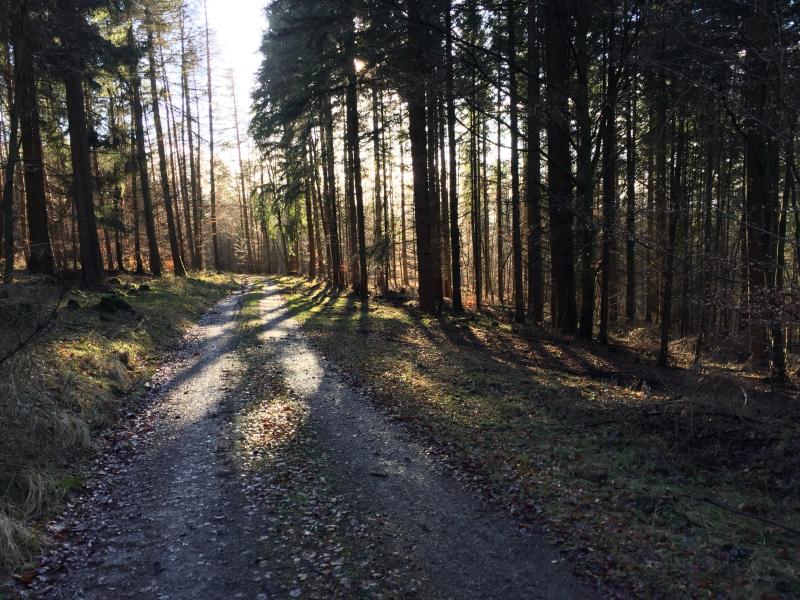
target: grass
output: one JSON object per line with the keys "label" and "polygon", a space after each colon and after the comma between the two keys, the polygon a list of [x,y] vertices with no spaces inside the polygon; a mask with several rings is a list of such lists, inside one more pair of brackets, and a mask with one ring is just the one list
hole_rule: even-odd
{"label": "grass", "polygon": [[[177,342],[185,330],[203,312],[237,285],[230,276],[206,274],[183,279],[168,277],[159,279],[125,276],[110,279],[106,290],[71,289],[63,294],[50,280],[20,275],[14,285],[0,286],[0,357],[6,355],[39,326],[45,325],[39,334],[0,366],[0,571],[19,569],[39,547],[35,523],[58,505],[62,499],[83,485],[81,467],[92,448],[96,432],[115,421],[130,395],[138,390],[152,373],[164,351]],[[110,311],[97,310],[100,305],[111,305]],[[60,300],[59,308],[53,317],[53,309]]]}
{"label": "grass", "polygon": [[[800,535],[757,519],[767,519],[800,530],[800,430],[787,397],[746,378],[734,378],[714,371],[659,370],[625,347],[608,350],[570,340],[551,339],[532,329],[518,328],[498,316],[474,315],[432,318],[406,305],[373,302],[365,313],[353,298],[331,294],[322,284],[283,277],[289,307],[323,352],[371,391],[375,400],[429,441],[525,524],[543,526],[564,546],[587,577],[643,597],[796,597],[800,595]],[[746,390],[749,404],[742,403],[742,390]]]}

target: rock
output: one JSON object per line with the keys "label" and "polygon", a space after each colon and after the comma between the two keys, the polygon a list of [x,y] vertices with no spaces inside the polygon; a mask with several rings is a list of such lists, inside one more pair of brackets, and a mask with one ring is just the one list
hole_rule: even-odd
{"label": "rock", "polygon": [[102,296],[99,302],[95,307],[96,310],[102,313],[111,314],[119,312],[133,312],[133,309],[129,303],[119,296],[111,295]]}
{"label": "rock", "polygon": [[122,283],[120,279],[116,277],[112,277],[108,279],[107,278],[107,283],[111,285],[121,285]]}

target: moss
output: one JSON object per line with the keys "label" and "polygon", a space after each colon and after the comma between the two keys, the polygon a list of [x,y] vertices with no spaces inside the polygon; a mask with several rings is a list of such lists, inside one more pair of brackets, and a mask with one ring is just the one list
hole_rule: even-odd
{"label": "moss", "polygon": [[84,486],[86,479],[82,474],[71,474],[60,478],[56,483],[56,487],[62,495],[66,496],[80,489]]}

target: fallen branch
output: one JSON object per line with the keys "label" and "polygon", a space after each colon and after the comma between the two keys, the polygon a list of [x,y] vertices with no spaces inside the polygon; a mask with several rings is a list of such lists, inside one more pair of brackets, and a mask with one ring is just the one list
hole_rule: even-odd
{"label": "fallen branch", "polygon": [[772,520],[749,513],[744,512],[717,501],[706,498],[695,497],[685,494],[679,494],[683,497],[698,502],[706,503],[735,514],[756,520],[777,527],[793,534],[800,535],[800,530]]}
{"label": "fallen branch", "polygon": [[7,361],[23,349],[38,335],[48,327],[55,320],[61,305],[61,303],[67,291],[67,287],[62,287],[60,294],[53,309],[46,319],[37,323],[36,327],[32,330],[28,336],[23,339],[19,338],[16,346],[7,353],[0,357],[0,365]]}

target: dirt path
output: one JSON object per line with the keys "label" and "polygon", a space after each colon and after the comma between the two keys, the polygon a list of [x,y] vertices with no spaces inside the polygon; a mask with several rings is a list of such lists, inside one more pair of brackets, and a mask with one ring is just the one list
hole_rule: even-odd
{"label": "dirt path", "polygon": [[[351,390],[310,344],[286,308],[276,286],[269,283],[255,297],[263,312],[255,333],[262,342],[249,354],[239,348],[247,338],[236,326],[243,295],[238,293],[223,301],[198,324],[181,358],[164,367],[153,382],[155,401],[123,427],[98,462],[89,498],[68,509],[64,518],[50,529],[64,543],[45,558],[32,593],[45,598],[254,598],[396,597],[401,598],[590,598],[597,595],[574,578],[556,550],[539,538],[519,533],[510,521],[483,503],[355,390]],[[257,430],[272,427],[268,411],[291,411],[296,404],[303,416],[302,434],[283,444],[259,470],[237,468],[235,424],[255,409],[267,411],[256,418]],[[291,394],[295,405],[270,404],[277,391],[258,379],[260,373],[273,373]],[[314,580],[334,582],[335,587],[314,587]]]}
{"label": "dirt path", "polygon": [[334,455],[341,485],[365,510],[380,510],[397,526],[407,547],[413,548],[427,567],[430,581],[438,598],[589,598],[595,595],[573,578],[555,550],[541,539],[520,534],[508,519],[494,512],[439,466],[423,448],[411,441],[401,426],[391,422],[356,391],[348,387],[325,360],[313,350],[296,321],[289,314],[277,286],[268,283],[262,305],[265,316],[262,337],[278,354],[287,384],[311,406],[311,424],[323,445]]}
{"label": "dirt path", "polygon": [[120,430],[109,451],[100,457],[96,470],[100,475],[88,500],[68,511],[65,519],[54,528],[69,541],[45,561],[46,575],[37,582],[37,595],[50,598],[226,598],[233,582],[219,574],[222,569],[236,572],[236,563],[243,560],[240,534],[245,525],[237,517],[237,496],[231,492],[218,448],[221,409],[230,409],[228,391],[239,366],[235,350],[237,342],[236,322],[242,295],[233,294],[214,307],[189,334],[192,340],[175,360],[160,370],[151,385],[160,398]]}

